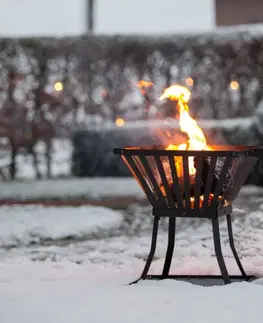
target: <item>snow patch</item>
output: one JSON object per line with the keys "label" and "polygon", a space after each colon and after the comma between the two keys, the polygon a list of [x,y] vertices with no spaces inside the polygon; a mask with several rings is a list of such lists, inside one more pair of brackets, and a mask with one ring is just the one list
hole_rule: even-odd
{"label": "snow patch", "polygon": [[121,213],[113,210],[98,206],[66,207],[54,208],[56,207],[44,207],[36,205],[31,205],[27,206],[4,206],[0,207],[0,247],[11,247],[43,242],[48,240],[77,239],[83,239],[97,234],[102,231],[109,232],[119,226],[122,219]]}
{"label": "snow patch", "polygon": [[21,182],[17,181],[4,183],[2,188],[0,191],[0,199],[20,200],[54,199],[66,199],[81,198],[94,199],[118,197],[125,197],[129,196],[141,198],[145,196],[142,190],[136,180],[132,178],[71,178],[69,179],[58,179],[35,181],[29,181]]}

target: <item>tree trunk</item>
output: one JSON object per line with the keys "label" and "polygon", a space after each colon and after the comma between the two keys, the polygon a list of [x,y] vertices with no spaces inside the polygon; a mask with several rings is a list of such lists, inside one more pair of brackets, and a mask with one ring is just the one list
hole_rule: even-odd
{"label": "tree trunk", "polygon": [[39,166],[37,153],[35,149],[34,145],[30,148],[30,152],[32,156],[33,162],[33,166],[35,171],[36,177],[37,179],[41,179],[42,177],[41,170],[40,172]]}
{"label": "tree trunk", "polygon": [[52,155],[51,157],[52,151],[52,139],[47,139],[45,142],[46,147],[45,151],[46,157],[46,168],[47,172],[46,174],[47,178],[52,178]]}
{"label": "tree trunk", "polygon": [[17,166],[16,161],[17,151],[15,146],[12,142],[11,145],[11,160],[9,169],[10,173],[10,176],[13,181],[16,177],[17,173]]}

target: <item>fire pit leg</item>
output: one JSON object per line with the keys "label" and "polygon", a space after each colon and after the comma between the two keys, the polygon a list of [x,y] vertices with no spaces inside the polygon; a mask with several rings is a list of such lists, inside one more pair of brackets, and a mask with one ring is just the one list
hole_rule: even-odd
{"label": "fire pit leg", "polygon": [[212,223],[213,235],[215,252],[220,270],[225,284],[227,284],[231,283],[228,273],[225,263],[222,253],[220,237],[220,233],[218,219],[218,215],[216,215],[216,218],[213,218],[211,219]]}
{"label": "fire pit leg", "polygon": [[155,216],[154,219],[152,235],[152,238],[150,250],[145,266],[141,276],[140,279],[145,279],[147,275],[153,259],[155,253],[157,240],[158,228],[160,217]]}
{"label": "fire pit leg", "polygon": [[168,241],[168,243],[167,250],[165,260],[162,274],[162,278],[167,278],[169,274],[171,263],[173,255],[175,240],[176,219],[175,217],[170,217],[172,218],[169,218]]}
{"label": "fire pit leg", "polygon": [[244,279],[247,279],[247,274],[246,274],[244,269],[242,265],[236,250],[235,247],[234,241],[232,228],[231,215],[229,214],[226,216],[227,220],[228,233],[230,246],[235,259],[241,273]]}

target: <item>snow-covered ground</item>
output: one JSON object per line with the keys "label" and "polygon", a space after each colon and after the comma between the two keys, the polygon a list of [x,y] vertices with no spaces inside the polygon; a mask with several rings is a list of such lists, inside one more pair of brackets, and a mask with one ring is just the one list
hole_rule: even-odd
{"label": "snow-covered ground", "polygon": [[[0,206],[0,307],[1,323],[30,322],[99,322],[144,322],[148,317],[153,323],[165,320],[173,323],[175,319],[181,322],[260,322],[263,314],[262,304],[263,284],[261,278],[253,283],[235,283],[230,286],[212,287],[201,287],[178,281],[144,282],[131,286],[127,284],[137,278],[140,274],[149,251],[152,219],[150,206],[143,206],[134,204],[121,211],[110,210],[102,207],[78,207],[46,208],[38,206]],[[233,226],[237,250],[248,273],[263,276],[263,190],[255,187],[246,187],[241,192],[235,204],[233,219]],[[180,219],[177,224],[177,233],[176,246],[171,271],[175,273],[198,274],[218,274],[219,272],[214,254],[211,227],[208,220],[190,219]],[[164,218],[161,222],[157,249],[151,272],[159,273],[162,267],[167,242],[166,223]],[[220,224],[222,235],[223,250],[230,273],[238,274],[238,269],[234,261],[229,247],[225,219]]]}
{"label": "snow-covered ground", "polygon": [[76,198],[78,199],[85,198],[94,200],[103,198],[122,197],[130,196],[131,197],[144,198],[144,194],[136,180],[132,178],[79,178],[59,179],[35,181],[30,181],[30,180],[18,182],[9,182],[3,183],[2,189],[0,191],[0,199],[17,200],[57,199],[63,200]]}
{"label": "snow-covered ground", "polygon": [[102,207],[85,206],[79,207],[62,207],[58,208],[52,207],[46,207],[35,205],[23,206],[25,207],[17,206],[8,207],[4,206],[0,208],[1,212],[0,223],[0,247],[7,248],[39,243],[45,243],[53,241],[72,239],[79,240],[84,240],[95,237],[96,235],[107,234],[108,232],[118,228],[122,219],[122,215],[109,209]]}
{"label": "snow-covered ground", "polygon": [[125,283],[129,276],[124,274],[122,270],[112,266],[82,266],[66,263],[57,265],[50,263],[14,263],[10,264],[0,265],[1,278],[0,304],[1,322],[6,323],[20,322],[35,323],[55,322],[59,323],[86,322],[142,323],[148,320],[153,323],[166,322],[182,322],[211,323],[224,322],[257,323],[261,321],[263,313],[262,305],[263,287],[259,282],[254,284],[244,283],[234,284],[230,286],[206,288],[191,285],[187,283],[171,281],[153,282],[144,282],[137,285],[129,286]]}
{"label": "snow-covered ground", "polygon": [[[141,262],[148,255],[152,223],[151,207],[134,204],[125,209],[117,211],[97,206],[46,208],[39,206],[0,206],[0,259],[16,258],[26,256],[33,260],[54,259],[61,259],[84,263],[95,262],[109,262],[124,265],[128,262]],[[250,270],[260,270],[261,264],[263,269],[263,197],[262,190],[247,186],[241,193],[235,204],[234,221],[234,232],[237,238],[237,246],[239,253],[247,264]],[[177,222],[177,248],[174,268],[179,270],[178,265],[184,270],[192,270],[187,265],[192,263],[192,259],[198,260],[199,270],[212,271],[217,270],[214,254],[211,227],[209,221],[194,219],[182,219]],[[161,222],[160,234],[156,256],[156,263],[158,268],[158,260],[163,258],[166,246],[166,222],[164,218]],[[225,248],[224,253],[232,264],[232,257],[227,240],[226,222],[222,219],[221,225],[222,237]],[[233,266],[235,273],[237,268]]]}

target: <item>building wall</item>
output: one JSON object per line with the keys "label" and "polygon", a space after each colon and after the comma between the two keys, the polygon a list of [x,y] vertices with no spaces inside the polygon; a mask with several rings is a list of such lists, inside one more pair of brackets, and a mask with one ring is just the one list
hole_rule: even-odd
{"label": "building wall", "polygon": [[[96,5],[95,9],[95,32],[100,33],[112,34],[117,33],[136,33],[159,34],[185,32],[190,31],[190,32],[211,30],[215,25],[213,0],[95,0]],[[71,35],[84,33],[87,27],[86,0],[0,0],[0,36],[53,35]]]}
{"label": "building wall", "polygon": [[256,23],[263,23],[263,0],[216,0],[216,24],[219,26],[225,26],[245,24]]}

